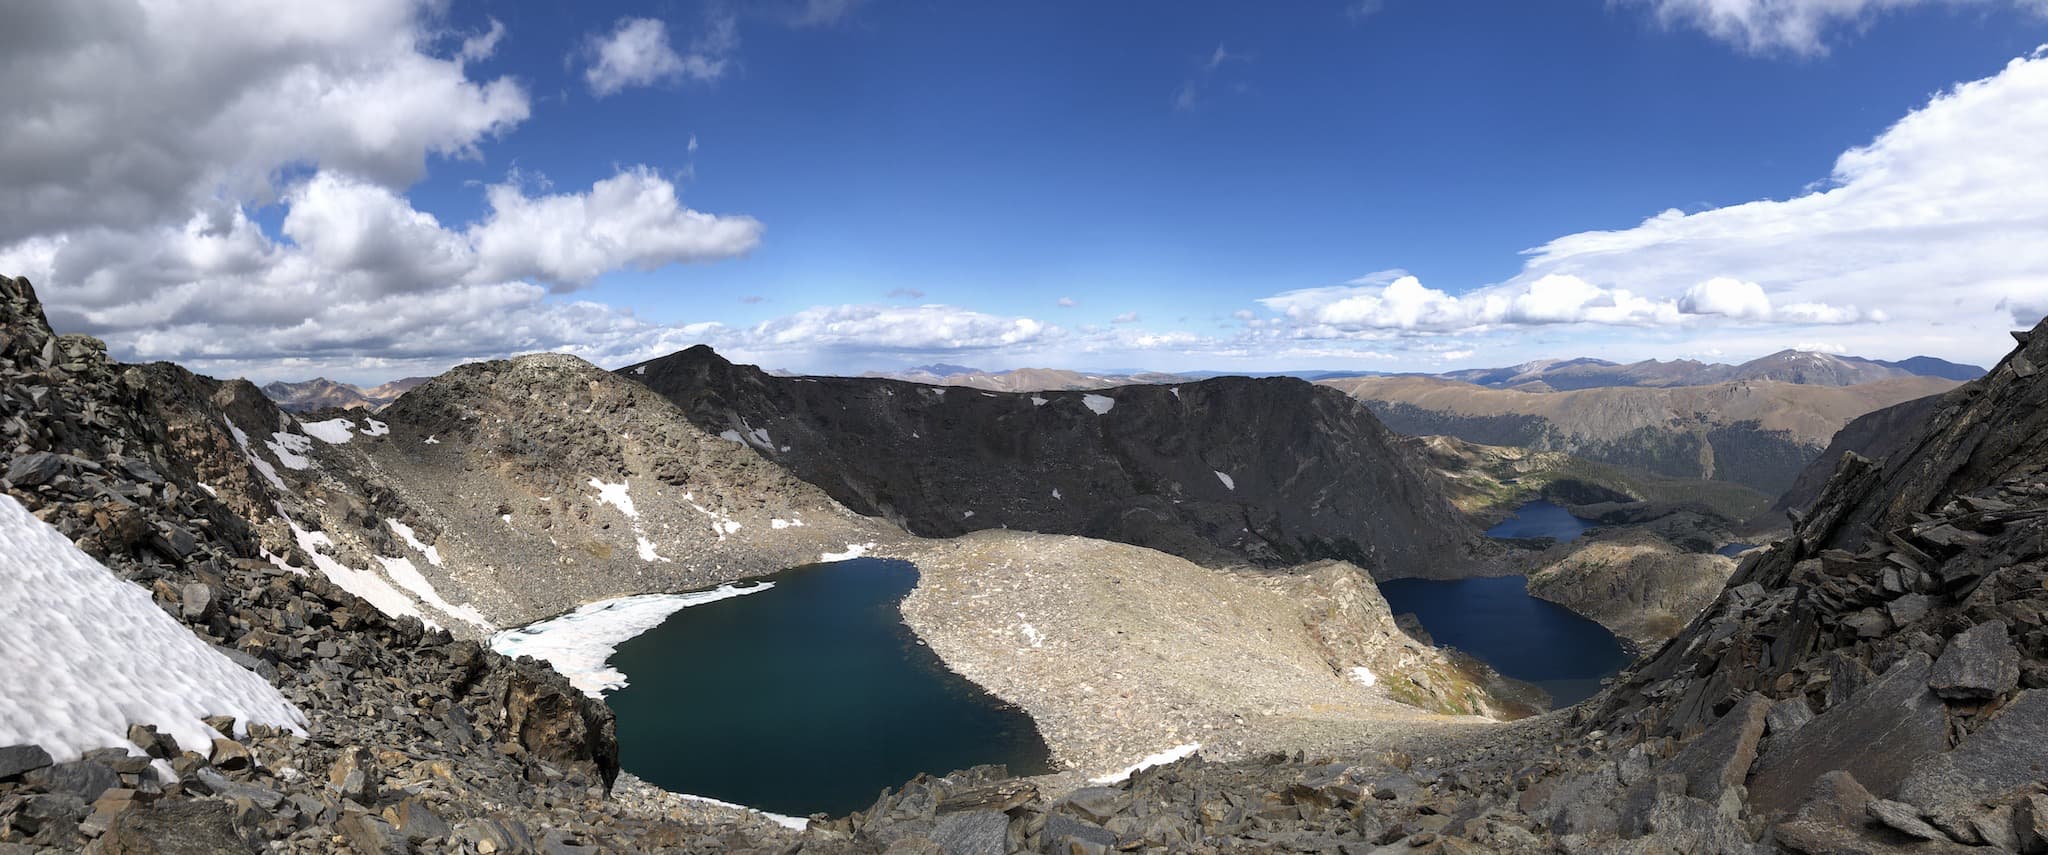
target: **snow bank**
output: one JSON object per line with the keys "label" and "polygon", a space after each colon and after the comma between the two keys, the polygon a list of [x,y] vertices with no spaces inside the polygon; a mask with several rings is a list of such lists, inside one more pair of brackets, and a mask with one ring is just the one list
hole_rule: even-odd
{"label": "snow bank", "polygon": [[299,426],[305,434],[329,444],[345,444],[353,439],[355,426],[351,420],[346,418],[337,418],[324,421],[303,423]]}
{"label": "snow bank", "polygon": [[432,566],[442,566],[442,560],[436,547],[424,544],[416,537],[416,533],[411,527],[396,520],[387,520],[387,525],[410,547],[424,556]]}
{"label": "snow bank", "polygon": [[1377,681],[1376,675],[1366,666],[1356,666],[1348,669],[1348,673],[1351,678],[1365,686],[1370,687],[1375,685]]}
{"label": "snow bank", "polygon": [[386,423],[373,419],[364,419],[364,427],[362,432],[363,436],[374,437],[384,436],[389,434],[389,429]]}
{"label": "snow bank", "polygon": [[310,532],[302,528],[286,514],[280,504],[276,511],[286,522],[300,548],[323,574],[327,578],[342,589],[367,601],[386,615],[394,617],[409,616],[419,618],[430,627],[439,628],[438,624],[424,616],[411,598],[374,573],[346,566],[320,550],[321,546],[333,546],[333,541],[323,532]]}
{"label": "snow bank", "polygon": [[1200,743],[1191,743],[1172,748],[1153,754],[1118,772],[1092,779],[1089,783],[1097,785],[1109,785],[1119,783],[1148,768],[1173,763],[1193,755],[1201,749]]}
{"label": "snow bank", "polygon": [[1115,400],[1107,396],[1093,394],[1083,395],[1083,403],[1086,407],[1099,415],[1107,414],[1115,405]]}
{"label": "snow bank", "polygon": [[383,565],[387,576],[394,582],[417,598],[421,602],[451,617],[471,624],[486,633],[497,631],[497,627],[484,617],[482,613],[470,604],[455,605],[442,598],[434,586],[417,568],[410,559],[377,556],[377,560]]}
{"label": "snow bank", "polygon": [[877,544],[871,542],[863,544],[849,544],[844,552],[834,553],[823,553],[820,557],[820,562],[827,563],[850,560],[863,556]]}
{"label": "snow bank", "polygon": [[293,470],[305,470],[311,467],[311,460],[307,455],[311,452],[312,439],[304,435],[279,431],[272,434],[273,439],[265,441],[266,445],[278,459],[281,464]]}
{"label": "snow bank", "polygon": [[1234,491],[1235,487],[1234,480],[1231,476],[1219,470],[1212,470],[1216,476],[1227,489]]}
{"label": "snow bank", "polygon": [[125,739],[129,724],[154,724],[189,750],[208,751],[214,732],[201,721],[208,715],[233,715],[239,729],[252,722],[303,730],[307,719],[263,679],[233,663],[160,609],[144,588],[120,579],[10,497],[0,493],[0,649],[0,733],[0,745],[38,744],[60,762],[76,759],[86,750],[116,746],[140,752]]}
{"label": "snow bank", "polygon": [[657,552],[657,545],[642,535],[636,534],[636,547],[638,556],[644,561],[650,563],[658,561],[665,562],[672,562],[668,558],[660,556]]}
{"label": "snow bank", "polygon": [[748,807],[712,798],[686,794],[675,794],[684,800],[714,805],[731,809],[744,810],[757,814],[783,827],[799,831],[807,829],[809,820],[805,818],[798,818]]}
{"label": "snow bank", "polygon": [[530,656],[546,661],[580,690],[594,699],[628,685],[626,675],[609,667],[608,660],[620,644],[661,624],[673,613],[689,607],[769,590],[774,583],[764,582],[745,588],[727,585],[708,591],[683,594],[656,594],[632,596],[593,603],[552,619],[498,633],[490,639],[491,648],[511,657]]}

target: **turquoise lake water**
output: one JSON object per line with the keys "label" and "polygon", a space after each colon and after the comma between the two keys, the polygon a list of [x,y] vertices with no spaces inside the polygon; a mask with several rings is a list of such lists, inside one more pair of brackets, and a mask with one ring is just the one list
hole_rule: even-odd
{"label": "turquoise lake water", "polygon": [[773,590],[682,609],[658,627],[621,645],[610,661],[630,682],[606,699],[616,713],[623,768],[661,787],[797,816],[820,812],[840,815],[870,806],[882,788],[900,786],[919,772],[942,773],[986,763],[1007,764],[1014,775],[1050,772],[1049,752],[1029,717],[950,671],[901,621],[897,603],[914,588],[918,572],[906,561],[857,559],[790,570],[769,577]]}

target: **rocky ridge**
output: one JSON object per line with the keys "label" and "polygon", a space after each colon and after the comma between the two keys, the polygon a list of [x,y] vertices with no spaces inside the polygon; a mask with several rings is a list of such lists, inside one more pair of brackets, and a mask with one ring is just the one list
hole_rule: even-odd
{"label": "rocky ridge", "polygon": [[[235,661],[275,684],[310,719],[306,738],[253,725],[240,740],[227,720],[211,745],[181,745],[141,723],[129,731],[132,746],[58,758],[31,746],[0,746],[0,846],[107,852],[207,851],[356,852],[449,851],[615,851],[664,847],[726,852],[732,839],[773,843],[788,832],[751,814],[684,801],[620,776],[610,713],[538,662],[510,660],[409,617],[394,619],[316,573],[299,572],[316,561],[292,540],[265,536],[209,485],[247,482],[237,500],[311,501],[274,486],[225,431],[238,396],[216,403],[221,387],[171,366],[121,366],[90,337],[51,335],[26,280],[0,280],[0,488],[122,577],[148,587],[163,608]],[[154,758],[177,774],[170,780],[151,767]]]}
{"label": "rocky ridge", "polygon": [[1154,548],[1207,565],[1287,566],[1322,559],[1350,560],[1380,578],[1468,575],[1496,551],[1406,456],[1368,411],[1346,397],[1291,378],[1221,378],[1172,386],[1131,386],[1085,393],[1002,393],[953,389],[878,379],[775,377],[752,366],[734,365],[702,346],[618,371],[670,399],[702,429],[745,445],[859,513],[885,517],[920,537],[946,537],[995,528],[1078,535]]}

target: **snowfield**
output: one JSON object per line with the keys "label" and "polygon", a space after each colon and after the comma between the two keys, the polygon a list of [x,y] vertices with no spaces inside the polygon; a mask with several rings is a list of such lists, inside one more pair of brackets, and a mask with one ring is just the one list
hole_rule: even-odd
{"label": "snowfield", "polygon": [[300,427],[305,434],[328,444],[345,444],[353,440],[355,424],[347,418],[337,418],[324,421],[301,423]]}
{"label": "snowfield", "polygon": [[620,644],[661,624],[673,613],[689,607],[769,590],[774,583],[765,582],[747,587],[724,585],[712,590],[685,594],[656,594],[632,596],[591,603],[565,615],[498,633],[489,640],[491,648],[509,657],[531,656],[546,662],[587,695],[601,700],[604,694],[627,686],[627,676],[608,665],[608,660]]}
{"label": "snowfield", "polygon": [[263,679],[233,663],[158,607],[147,590],[120,579],[10,497],[0,493],[0,625],[0,725],[0,745],[39,744],[60,762],[77,759],[86,749],[121,747],[140,753],[125,737],[129,724],[154,724],[186,750],[209,751],[215,733],[201,721],[209,715],[233,715],[239,731],[250,721],[304,732],[306,718]]}
{"label": "snowfield", "polygon": [[1083,404],[1089,409],[1099,415],[1105,415],[1111,411],[1117,402],[1108,396],[1093,394],[1083,395]]}

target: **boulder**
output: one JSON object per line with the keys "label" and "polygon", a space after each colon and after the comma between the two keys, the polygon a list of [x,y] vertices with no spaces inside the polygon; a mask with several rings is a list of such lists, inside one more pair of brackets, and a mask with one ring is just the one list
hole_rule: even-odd
{"label": "boulder", "polygon": [[1005,855],[1010,849],[1008,842],[1008,816],[995,811],[976,810],[947,814],[939,817],[931,836],[943,855]]}
{"label": "boulder", "polygon": [[1949,837],[1922,818],[1918,809],[1910,805],[1886,799],[1872,799],[1865,808],[1870,817],[1893,829],[1915,838],[1932,841],[1946,841]]}
{"label": "boulder", "polygon": [[1933,662],[1923,653],[1909,653],[1874,682],[1783,739],[1776,739],[1758,762],[1749,785],[1749,805],[1760,814],[1783,814],[1795,809],[1817,779],[1829,771],[1843,770],[1874,792],[1887,793],[1929,757],[1947,748],[1947,722],[1944,704],[1926,686]]}
{"label": "boulder", "polygon": [[1686,795],[1711,801],[1719,798],[1723,790],[1743,784],[1757,753],[1759,741],[1764,733],[1767,717],[1773,705],[1771,699],[1761,694],[1751,693],[1671,759],[1663,771],[1684,777]]}
{"label": "boulder", "polygon": [[239,835],[234,826],[232,807],[224,801],[175,800],[135,806],[118,814],[95,845],[95,851],[104,855],[221,855],[225,853],[254,853],[257,849]]}
{"label": "boulder", "polygon": [[2029,690],[2020,693],[2013,701],[1952,751],[1928,759],[1903,780],[1898,791],[1900,798],[1929,808],[1991,800],[2015,788],[2048,779],[2048,690]]}
{"label": "boulder", "polygon": [[97,799],[107,790],[121,785],[119,775],[109,766],[94,761],[80,760],[54,764],[30,773],[25,777],[29,784],[49,792],[73,795],[88,803]]}
{"label": "boulder", "polygon": [[2006,623],[2001,620],[1991,620],[1979,624],[1953,637],[1935,664],[1928,685],[1944,699],[1964,701],[1984,700],[1999,697],[2016,688],[2019,678],[2019,653],[2011,642]]}
{"label": "boulder", "polygon": [[25,773],[50,766],[52,762],[51,756],[41,746],[31,745],[0,747],[0,781],[19,776]]}

